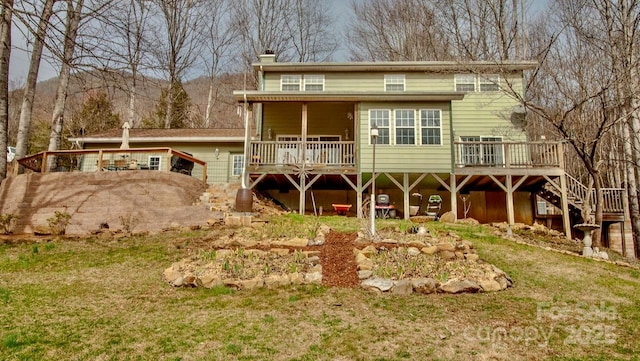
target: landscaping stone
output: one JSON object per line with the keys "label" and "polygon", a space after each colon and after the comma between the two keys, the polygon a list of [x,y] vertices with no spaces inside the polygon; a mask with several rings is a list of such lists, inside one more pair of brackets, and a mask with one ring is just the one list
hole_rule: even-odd
{"label": "landscaping stone", "polygon": [[426,245],[425,242],[424,242],[417,240],[410,240],[408,244],[410,247],[414,247],[420,249],[427,246]]}
{"label": "landscaping stone", "polygon": [[456,221],[456,216],[453,212],[449,211],[447,212],[446,212],[440,216],[440,221],[444,223],[455,223]]}
{"label": "landscaping stone", "polygon": [[441,243],[437,244],[437,248],[439,252],[445,251],[454,252],[455,252],[456,249],[454,244],[446,242],[445,243]]}
{"label": "landscaping stone", "polygon": [[397,295],[408,295],[412,293],[413,291],[413,286],[411,280],[407,279],[404,279],[396,281],[391,289],[391,293]]}
{"label": "landscaping stone", "polygon": [[371,270],[359,270],[358,273],[358,278],[361,280],[366,279],[372,277],[373,273]]}
{"label": "landscaping stone", "polygon": [[277,246],[284,247],[282,246],[291,247],[305,247],[308,245],[309,241],[306,239],[298,237],[294,237],[294,238],[282,240],[277,240],[272,242],[271,244],[275,246]]}
{"label": "landscaping stone", "polygon": [[370,246],[367,246],[360,251],[363,254],[367,256],[371,256],[372,255],[377,254],[378,250],[373,246],[369,245]]}
{"label": "landscaping stone", "polygon": [[497,281],[492,279],[480,279],[482,280],[478,280],[478,283],[484,292],[494,292],[502,290],[506,288],[507,287],[503,288],[501,284]]}
{"label": "landscaping stone", "polygon": [[269,252],[279,256],[287,255],[289,252],[289,250],[285,248],[271,248],[269,251]]}
{"label": "landscaping stone", "polygon": [[428,255],[433,255],[438,252],[438,247],[436,246],[428,246],[421,249],[421,252]]}
{"label": "landscaping stone", "polygon": [[254,279],[244,280],[240,280],[238,283],[239,287],[244,290],[251,290],[263,287],[265,282],[266,281],[261,278],[252,278]]}
{"label": "landscaping stone", "polygon": [[225,225],[228,226],[241,226],[242,224],[241,218],[238,216],[227,216],[225,219]]}
{"label": "landscaping stone", "polygon": [[471,293],[475,293],[480,291],[481,287],[477,283],[467,279],[462,280],[452,279],[443,284],[439,285],[439,290],[444,291],[442,292],[454,294],[466,292]]}
{"label": "landscaping stone", "polygon": [[416,256],[421,254],[421,252],[418,248],[414,247],[408,247],[407,250],[407,254],[410,256]]}
{"label": "landscaping stone", "polygon": [[452,260],[456,258],[456,256],[454,252],[448,251],[442,251],[440,252],[439,253],[440,257],[445,260]]}
{"label": "landscaping stone", "polygon": [[210,289],[214,287],[219,286],[223,284],[222,281],[219,276],[218,276],[214,274],[206,274],[199,277],[200,282],[198,284],[205,288]]}
{"label": "landscaping stone", "polygon": [[465,259],[471,262],[477,262],[479,259],[479,255],[470,253],[468,253],[464,255]]}
{"label": "landscaping stone", "polygon": [[321,284],[322,282],[322,276],[321,272],[309,272],[311,273],[307,273],[304,275],[304,279],[305,283],[316,284]]}
{"label": "landscaping stone", "polygon": [[365,288],[374,288],[380,291],[384,292],[388,291],[393,287],[393,283],[392,281],[388,279],[378,278],[370,278],[365,280],[360,284]]}
{"label": "landscaping stone", "polygon": [[431,278],[419,278],[412,280],[412,285],[415,292],[423,294],[429,294],[437,292],[438,287],[440,283]]}
{"label": "landscaping stone", "polygon": [[308,258],[307,261],[312,265],[319,265],[320,263],[320,257],[316,255],[313,256]]}
{"label": "landscaping stone", "polygon": [[290,274],[289,275],[289,279],[291,284],[297,285],[305,283],[304,282],[304,277],[301,273],[297,272]]}
{"label": "landscaping stone", "polygon": [[290,281],[289,277],[286,275],[270,275],[264,278],[264,283],[265,287],[270,288],[275,288],[288,285]]}

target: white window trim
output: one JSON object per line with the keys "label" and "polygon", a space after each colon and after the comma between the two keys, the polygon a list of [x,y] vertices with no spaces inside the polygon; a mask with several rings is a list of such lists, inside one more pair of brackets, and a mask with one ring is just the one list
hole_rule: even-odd
{"label": "white window trim", "polygon": [[158,169],[156,170],[162,170],[162,157],[160,156],[149,156],[148,159],[148,164],[150,171],[151,169],[151,159],[153,158],[157,158],[158,160]]}
{"label": "white window trim", "polygon": [[[376,111],[385,111],[389,112],[389,125],[382,127],[389,129],[389,144],[384,144],[376,143],[377,146],[386,146],[393,145],[393,133],[394,135],[393,128],[393,111],[390,109],[369,109],[368,118],[368,145],[373,145],[372,140],[371,132],[372,126],[371,112]],[[379,129],[381,128],[377,123],[376,125]]]}
{"label": "white window trim", "polygon": [[[244,158],[244,154],[232,154],[232,168],[231,172],[232,176],[241,176],[245,165]],[[235,166],[236,162],[236,158],[240,158],[241,157],[242,159],[242,164],[239,170],[239,174],[237,174],[235,173],[236,169]]]}
{"label": "white window trim", "polygon": [[[417,122],[416,119],[416,109],[410,109],[400,108],[393,110],[391,122],[393,127],[392,137],[393,142],[390,142],[394,145],[401,146],[415,146],[416,144],[418,132],[416,129]],[[413,123],[414,137],[414,143],[410,143],[406,144],[397,142],[397,128],[404,129],[409,129],[412,127],[404,126],[399,127],[397,123],[396,111],[413,111],[414,115],[413,119],[414,125]]]}
{"label": "white window trim", "polygon": [[[418,110],[418,115],[417,124],[419,131],[419,135],[418,144],[421,146],[443,146],[443,132],[442,113],[443,113],[441,109],[431,109],[423,108]],[[439,123],[440,124],[439,128],[439,132],[440,144],[422,144],[422,130],[423,128],[421,121],[422,121],[421,116],[421,111],[438,111],[440,120]],[[425,128],[436,128],[434,127],[424,127]]]}
{"label": "white window trim", "polygon": [[[303,83],[304,91],[319,92],[323,92],[325,89],[325,78],[323,74],[308,74],[310,75],[305,75],[303,79]],[[319,90],[307,90],[307,85],[321,85],[323,89]],[[308,84],[307,81],[309,79],[315,79],[318,78],[322,81],[319,83],[312,83]]]}
{"label": "white window trim", "polygon": [[[500,76],[497,74],[487,74],[485,75],[478,75],[478,82],[477,91],[482,92],[496,92],[500,91]],[[498,89],[494,90],[482,90],[482,84],[487,85],[497,85]]]}
{"label": "white window trim", "polygon": [[[385,74],[384,77],[384,91],[387,92],[401,92],[406,91],[406,78],[405,74]],[[403,89],[401,90],[387,90],[387,86],[390,85],[399,85],[401,84]],[[397,80],[401,80],[401,82],[394,82]]]}
{"label": "white window trim", "polygon": [[[466,92],[476,92],[478,89],[477,82],[477,78],[475,74],[455,74],[454,77],[454,90],[457,91],[458,81],[458,80],[464,78],[468,78],[465,80],[469,80],[469,77],[473,79],[472,83],[474,87],[474,90],[472,91],[467,90]],[[470,84],[468,81],[466,82],[461,82],[461,84]]]}
{"label": "white window trim", "polygon": [[[461,138],[465,138],[474,137],[479,138],[480,147],[479,147],[477,156],[479,161],[477,164],[501,165],[505,162],[505,158],[504,145],[500,146],[500,157],[499,162],[491,163],[485,162],[485,147],[481,143],[487,139],[492,139],[487,142],[504,142],[504,136],[490,136],[486,135],[484,136],[466,135],[464,136],[458,136],[459,141],[466,141]],[[465,148],[463,146],[461,149],[460,159],[463,159],[464,153]]]}
{"label": "white window trim", "polygon": [[[280,90],[282,91],[286,91],[283,89],[285,84],[288,85],[292,85],[296,83],[290,82],[285,83],[284,80],[287,78],[292,79],[296,77],[297,77],[298,91],[302,90],[303,84],[302,79],[302,75],[296,74],[282,74],[280,77]],[[292,90],[285,90],[288,91],[294,91]]]}

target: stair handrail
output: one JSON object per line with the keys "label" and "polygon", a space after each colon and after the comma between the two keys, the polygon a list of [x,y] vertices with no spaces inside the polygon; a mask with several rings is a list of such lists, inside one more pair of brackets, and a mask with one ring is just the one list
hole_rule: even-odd
{"label": "stair handrail", "polygon": [[[577,179],[573,177],[567,173],[565,174],[567,181],[567,190],[569,195],[573,197],[582,202],[585,200],[588,191],[588,187],[583,184]],[[591,199],[594,200],[593,193]]]}

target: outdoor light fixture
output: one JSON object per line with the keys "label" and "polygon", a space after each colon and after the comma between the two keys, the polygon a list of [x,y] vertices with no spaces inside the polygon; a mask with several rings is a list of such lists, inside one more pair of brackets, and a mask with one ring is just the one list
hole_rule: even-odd
{"label": "outdoor light fixture", "polygon": [[375,237],[376,233],[375,225],[376,205],[375,180],[376,182],[375,163],[375,152],[378,135],[378,128],[375,122],[373,124],[370,131],[373,148],[372,167],[372,187],[370,207],[371,209],[370,215],[371,221],[371,235]]}
{"label": "outdoor light fixture", "polygon": [[214,152],[215,158],[216,160],[219,159],[219,150],[217,147]]}
{"label": "outdoor light fixture", "polygon": [[349,129],[347,128],[346,127],[344,131],[345,135],[345,140],[349,140]]}
{"label": "outdoor light fixture", "polygon": [[270,128],[268,128],[267,133],[268,139],[271,140],[272,140],[272,129]]}

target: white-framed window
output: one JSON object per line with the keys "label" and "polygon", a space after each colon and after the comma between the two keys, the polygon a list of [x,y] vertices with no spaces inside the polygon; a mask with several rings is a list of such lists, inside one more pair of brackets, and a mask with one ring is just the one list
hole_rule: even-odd
{"label": "white-framed window", "polygon": [[232,157],[232,175],[235,176],[241,176],[244,166],[244,155],[240,154],[234,154]]}
{"label": "white-framed window", "polygon": [[299,91],[301,90],[301,86],[302,76],[300,75],[285,74],[281,75],[281,91]]}
{"label": "white-framed window", "polygon": [[149,156],[149,160],[148,162],[150,171],[151,170],[160,170],[161,168],[161,157],[159,156]]}
{"label": "white-framed window", "polygon": [[324,90],[324,75],[305,75],[304,78],[304,91],[320,91],[320,92]]}
{"label": "white-framed window", "polygon": [[478,77],[479,87],[479,91],[484,92],[491,92],[498,91],[500,90],[499,85],[499,79],[500,79],[498,75],[481,75]]}
{"label": "white-framed window", "polygon": [[385,91],[405,91],[405,74],[389,74],[384,76]]}
{"label": "white-framed window", "polygon": [[[378,130],[378,136],[376,144],[390,144],[390,110],[386,109],[379,109],[373,110],[373,109],[369,111],[369,122],[370,130],[373,125],[377,126]],[[370,141],[371,143],[371,137],[369,137]]]}
{"label": "white-framed window", "polygon": [[[502,137],[488,136],[461,136],[460,140],[464,142],[474,142],[471,144],[464,144],[462,147],[461,161],[466,165],[488,165],[499,166],[504,165],[504,154],[503,145],[494,143],[495,141],[500,143],[503,141]],[[482,144],[486,142],[490,144]]]}
{"label": "white-framed window", "polygon": [[415,110],[411,109],[399,109],[395,111],[395,144],[415,144]]}
{"label": "white-framed window", "polygon": [[421,140],[420,144],[425,145],[442,145],[441,111],[439,110],[422,109],[420,112],[420,122]]}
{"label": "white-framed window", "polygon": [[457,74],[454,76],[455,82],[455,90],[458,91],[471,92],[475,91],[476,78],[474,74]]}

